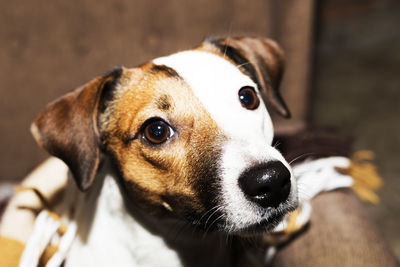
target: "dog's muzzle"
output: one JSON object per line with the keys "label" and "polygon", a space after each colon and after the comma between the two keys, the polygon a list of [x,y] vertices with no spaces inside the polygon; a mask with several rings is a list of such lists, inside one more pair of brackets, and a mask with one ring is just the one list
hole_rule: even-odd
{"label": "dog's muzzle", "polygon": [[239,178],[239,186],[249,200],[257,204],[263,208],[273,207],[277,207],[287,199],[290,193],[291,185],[291,181],[290,179],[291,175],[288,169],[279,161],[270,161],[272,162],[263,163],[252,167],[244,171]]}

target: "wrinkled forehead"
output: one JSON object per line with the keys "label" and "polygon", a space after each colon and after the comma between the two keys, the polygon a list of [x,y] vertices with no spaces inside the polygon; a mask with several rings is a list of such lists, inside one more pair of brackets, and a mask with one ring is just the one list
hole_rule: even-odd
{"label": "wrinkled forehead", "polygon": [[262,105],[256,110],[248,110],[242,107],[238,97],[238,91],[245,86],[250,86],[257,88],[256,84],[246,75],[241,72],[238,67],[222,56],[207,52],[196,50],[191,50],[178,53],[165,57],[158,58],[152,61],[156,64],[164,65],[173,69],[181,76],[190,87],[195,95],[210,114],[213,119],[221,129],[231,137],[235,138],[252,137],[257,135],[257,138],[272,141],[272,124],[270,118],[264,105]]}

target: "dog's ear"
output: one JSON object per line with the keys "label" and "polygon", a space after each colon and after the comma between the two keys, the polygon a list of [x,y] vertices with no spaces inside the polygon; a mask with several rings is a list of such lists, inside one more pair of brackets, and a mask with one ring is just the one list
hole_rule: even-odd
{"label": "dog's ear", "polygon": [[49,104],[35,119],[31,127],[31,131],[36,141],[51,154],[63,160],[69,167],[76,181],[78,187],[83,191],[87,190],[93,182],[99,165],[100,157],[100,140],[98,124],[98,113],[104,110],[104,102],[112,96],[113,89],[122,73],[123,69],[119,67],[113,69],[110,73],[101,77],[96,77],[84,85],[78,88]]}
{"label": "dog's ear", "polygon": [[264,38],[241,37],[239,38],[229,37],[227,38],[209,38],[205,40],[205,43],[211,44],[217,48],[219,53],[233,61],[241,69],[246,72],[257,85],[264,102],[272,105],[279,114],[286,118],[290,118],[290,112],[280,94],[279,90],[279,85],[283,74],[285,57],[284,59],[284,53],[277,43],[270,39]]}

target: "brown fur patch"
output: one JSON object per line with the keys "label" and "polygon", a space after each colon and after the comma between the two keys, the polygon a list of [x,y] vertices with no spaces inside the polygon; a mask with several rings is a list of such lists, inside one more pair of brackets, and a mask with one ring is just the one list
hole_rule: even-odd
{"label": "brown fur patch", "polygon": [[102,77],[96,77],[84,85],[72,91],[49,104],[46,107],[35,119],[31,127],[32,133],[38,144],[42,146],[51,154],[63,160],[69,167],[74,177],[79,188],[84,191],[90,187],[96,175],[100,159],[100,152],[99,143],[100,139],[98,125],[98,112],[105,108],[105,103],[100,101],[102,97],[106,100],[112,98],[113,89],[119,77],[124,70],[119,67],[114,69],[109,73]]}
{"label": "brown fur patch", "polygon": [[164,65],[160,65],[152,64],[151,67],[151,72],[156,75],[160,72],[165,75],[171,77],[180,78],[178,73],[173,69]]}
{"label": "brown fur patch", "polygon": [[170,101],[168,95],[162,95],[157,101],[157,105],[159,109],[164,110],[166,110],[170,108],[171,106]]}
{"label": "brown fur patch", "polygon": [[[224,138],[216,124],[186,83],[178,77],[169,75],[166,71],[154,72],[154,64],[150,63],[137,68],[128,70],[120,80],[116,96],[110,106],[111,112],[102,130],[103,144],[107,151],[113,155],[122,175],[131,198],[143,207],[152,211],[159,210],[166,211],[164,201],[168,204],[174,212],[186,217],[191,213],[203,212],[207,207],[201,192],[207,184],[211,186],[217,178],[217,164],[220,146]],[[150,146],[143,141],[141,135],[138,131],[146,120],[155,117],[162,118],[172,127],[175,133],[169,140],[159,146]]]}
{"label": "brown fur patch", "polygon": [[43,146],[50,154],[60,158],[67,163],[73,174],[78,186],[82,190],[86,190],[92,182],[97,171],[99,160],[98,136],[96,126],[94,119],[96,115],[98,89],[102,81],[99,77],[92,80],[84,86],[80,87],[51,103],[36,117],[34,123],[31,127],[34,136],[39,144]]}

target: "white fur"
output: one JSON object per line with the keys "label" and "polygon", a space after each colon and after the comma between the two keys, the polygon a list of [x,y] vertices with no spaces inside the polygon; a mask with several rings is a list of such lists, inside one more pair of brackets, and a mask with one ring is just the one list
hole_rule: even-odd
{"label": "white fur", "polygon": [[[220,246],[226,242],[226,235],[219,233],[210,233],[201,237],[195,234],[191,228],[182,228],[183,224],[176,221],[160,220],[142,213],[132,215],[127,209],[122,197],[122,193],[116,181],[116,176],[107,165],[99,175],[92,188],[86,193],[79,192],[73,182],[69,183],[67,190],[68,199],[64,203],[65,207],[60,207],[64,212],[68,206],[79,207],[74,218],[69,218],[77,222],[78,228],[78,233],[67,257],[66,267],[84,266],[89,267],[123,266],[136,267],[151,267],[155,266],[176,267],[185,266],[183,259],[192,266],[203,266],[216,267],[231,266],[232,255],[229,246]],[[261,266],[263,254],[262,249],[255,251],[241,251],[234,255],[237,260],[233,266],[243,266],[239,264],[255,260],[260,264],[255,266]],[[190,258],[185,258],[188,254]]]}
{"label": "white fur", "polygon": [[94,266],[98,267],[119,266],[123,267],[146,266],[183,266],[176,251],[169,249],[162,237],[153,234],[147,230],[133,218],[127,210],[123,201],[122,194],[113,174],[107,171],[105,177],[96,177],[100,180],[86,193],[77,192],[75,184],[71,183],[68,190],[76,194],[70,201],[74,202],[66,205],[73,205],[80,208],[77,212],[75,220],[77,221],[81,232],[78,234],[68,256],[66,267],[82,266],[89,267]]}
{"label": "white fur", "polygon": [[[252,224],[258,223],[268,215],[263,213],[254,203],[248,201],[238,185],[238,178],[245,168],[259,162],[266,162],[272,160],[280,160],[290,171],[291,168],[278,151],[270,146],[251,146],[251,144],[233,142],[228,144],[225,148],[223,159],[224,172],[223,173],[224,181],[226,186],[222,188],[223,192],[222,192],[227,214],[227,221],[232,223],[227,225],[234,231],[243,228]],[[296,205],[297,201],[296,196],[296,182],[292,180],[291,193],[286,203],[281,203],[278,207],[279,210],[282,206],[292,203],[288,205]]]}
{"label": "white fur", "polygon": [[152,62],[162,65],[165,65],[174,69],[188,84],[215,121],[224,131],[229,137],[241,139],[245,137],[248,139],[252,139],[256,142],[261,141],[261,144],[272,141],[273,135],[273,128],[271,120],[264,105],[260,104],[257,110],[248,110],[242,107],[239,101],[238,94],[239,89],[244,86],[251,86],[256,88],[256,84],[247,76],[243,74],[240,70],[228,61],[214,54],[200,51],[185,51],[168,56],[156,59]]}
{"label": "white fur", "polygon": [[[238,185],[238,178],[245,169],[255,164],[272,160],[278,160],[284,163],[290,171],[289,166],[277,150],[271,146],[273,135],[273,128],[271,120],[265,106],[261,102],[257,110],[248,110],[242,107],[238,95],[239,90],[244,86],[250,86],[257,88],[256,84],[246,75],[241,72],[238,68],[227,60],[215,54],[199,51],[186,51],[153,60],[155,64],[165,65],[172,68],[186,81],[220,128],[229,139],[223,149],[222,165],[223,169],[222,194],[226,219],[231,223],[228,227],[232,230],[237,230],[250,224],[255,224],[262,220],[258,207],[247,200]],[[292,176],[292,189],[288,200],[293,206],[296,202],[296,182]]]}
{"label": "white fur", "polygon": [[354,182],[350,176],[344,175],[335,170],[336,167],[348,167],[350,163],[350,159],[343,157],[329,157],[311,161],[307,161],[297,165],[292,169],[297,179],[299,191],[299,201],[301,202],[308,201],[321,192],[328,191],[344,187],[350,187]]}

